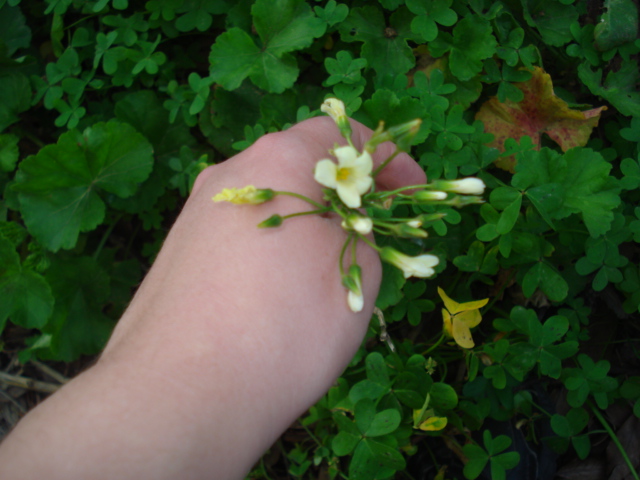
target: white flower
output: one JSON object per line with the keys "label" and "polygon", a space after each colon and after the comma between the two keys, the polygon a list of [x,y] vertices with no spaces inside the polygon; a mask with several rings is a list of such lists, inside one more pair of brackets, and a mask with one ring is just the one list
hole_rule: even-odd
{"label": "white flower", "polygon": [[335,98],[327,98],[323,103],[320,108],[323,113],[327,113],[335,122],[342,121],[346,119],[346,115],[344,103],[340,100]]}
{"label": "white flower", "polygon": [[371,174],[373,167],[373,162],[369,153],[365,151],[360,154],[354,147],[348,146],[335,148],[334,153],[338,160],[338,165],[328,159],[320,160],[316,165],[314,175],[317,182],[327,187],[336,189],[338,195],[345,205],[351,208],[359,208],[361,204],[361,196],[371,188],[373,181]]}
{"label": "white flower", "polygon": [[342,221],[341,225],[344,229],[349,230],[353,230],[362,235],[368,235],[372,230],[373,226],[373,222],[371,218],[355,214],[352,214]]}
{"label": "white flower", "polygon": [[415,219],[407,222],[407,226],[408,225],[413,228],[419,228],[422,226],[422,222],[420,218],[419,217]]}
{"label": "white flower", "polygon": [[435,272],[432,267],[436,266],[439,262],[438,257],[428,254],[423,254],[415,257],[411,257],[403,254],[391,247],[384,247],[380,253],[380,257],[385,261],[392,264],[403,271],[404,277],[408,278],[412,276],[416,277],[425,278],[432,276]]}
{"label": "white flower", "polygon": [[481,179],[473,177],[448,182],[447,189],[455,193],[475,195],[481,195],[484,193],[485,185]]}

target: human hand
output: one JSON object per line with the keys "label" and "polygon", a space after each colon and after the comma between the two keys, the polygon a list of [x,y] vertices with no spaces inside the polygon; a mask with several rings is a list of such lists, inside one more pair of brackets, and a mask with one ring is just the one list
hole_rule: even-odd
{"label": "human hand", "polygon": [[[277,229],[259,229],[256,225],[276,212],[283,215],[308,209],[308,204],[296,198],[279,196],[266,204],[239,206],[210,201],[223,188],[251,185],[295,192],[322,202],[322,187],[313,178],[314,165],[336,144],[345,143],[332,120],[326,117],[309,119],[284,132],[266,135],[245,151],[223,163],[207,169],[198,178],[191,195],[168,236],[152,268],[116,328],[99,362],[27,415],[0,451],[0,473],[9,478],[18,471],[26,478],[37,478],[46,472],[47,478],[136,478],[241,478],[289,424],[325,393],[351,359],[365,334],[381,279],[379,255],[363,243],[358,246],[357,259],[363,271],[364,309],[356,314],[349,309],[336,261],[347,234],[336,217],[312,215],[289,220]],[[406,155],[399,155],[377,178],[378,188],[389,189],[425,182],[424,172]],[[353,142],[360,149],[372,131],[353,121]],[[381,145],[373,158],[376,166],[393,152],[392,144]],[[31,461],[33,450],[39,451],[39,462]]]}

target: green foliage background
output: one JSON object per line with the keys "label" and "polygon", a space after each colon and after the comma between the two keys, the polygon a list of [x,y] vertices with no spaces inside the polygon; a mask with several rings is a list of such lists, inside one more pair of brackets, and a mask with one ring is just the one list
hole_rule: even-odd
{"label": "green foliage background", "polygon": [[[301,420],[307,439],[283,447],[289,476],[316,479],[320,473],[354,479],[388,478],[405,469],[407,457],[417,452],[420,437],[444,436],[462,446],[465,478],[474,479],[486,469],[494,480],[502,478],[519,460],[506,435],[491,435],[484,422],[525,417],[532,440],[539,418],[550,418],[554,436],[542,441],[561,453],[572,447],[582,459],[589,453],[588,420],[615,402],[628,402],[640,416],[639,372],[611,374],[609,361],[579,353],[586,341],[600,291],[620,304],[610,320],[623,338],[637,338],[640,297],[639,249],[640,235],[640,122],[638,10],[634,1],[576,2],[569,0],[344,0],[148,0],[0,0],[0,287],[0,330],[24,329],[26,342],[17,346],[20,358],[68,361],[99,352],[151,261],[200,170],[249,146],[258,137],[318,114],[325,96],[342,98],[350,115],[373,128],[382,119],[391,125],[419,117],[424,120],[412,153],[431,179],[477,175],[487,183],[486,204],[458,209],[429,207],[414,213],[446,213],[424,242],[399,241],[413,254],[428,249],[441,258],[437,279],[408,281],[387,267],[377,305],[383,310],[396,352],[379,339],[380,325],[374,317],[367,340],[337,385]],[[506,155],[515,154],[518,162],[514,176],[492,166],[502,153],[485,145],[492,139],[473,115],[489,96],[519,101],[523,93],[512,83],[528,80],[531,66],[541,66],[552,75],[557,94],[576,109],[609,106],[587,145],[563,152],[548,138],[537,151],[526,138],[506,141]],[[438,285],[459,302],[489,297],[472,351],[439,340],[443,320],[436,309]],[[570,409],[565,415],[536,409],[530,382],[565,388]],[[448,418],[447,430],[425,432],[413,428],[413,410]],[[272,468],[263,461],[251,475],[266,478]]]}

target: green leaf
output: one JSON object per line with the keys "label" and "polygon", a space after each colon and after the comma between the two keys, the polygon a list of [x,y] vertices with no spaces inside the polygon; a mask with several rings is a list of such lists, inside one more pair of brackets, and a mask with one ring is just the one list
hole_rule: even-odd
{"label": "green leaf", "polygon": [[570,30],[570,25],[578,20],[579,13],[575,6],[571,5],[564,5],[558,2],[550,0],[544,0],[536,2],[530,2],[526,0],[521,0],[523,8],[524,17],[529,25],[537,28],[546,44],[553,46],[561,46],[572,40],[572,36]]}
{"label": "green leaf", "polygon": [[229,8],[229,4],[223,0],[187,0],[180,9],[180,12],[186,12],[178,18],[175,23],[176,28],[183,33],[197,29],[201,32],[205,32],[211,27],[213,20],[213,15],[226,13]]}
{"label": "green leaf", "polygon": [[444,26],[453,26],[457,20],[457,14],[450,8],[453,0],[426,0],[406,0],[407,8],[416,15],[411,24],[411,30],[420,35],[425,42],[429,42],[435,39],[438,34],[438,29],[436,22]]}
{"label": "green leaf", "polygon": [[331,86],[338,83],[353,84],[358,82],[362,79],[361,71],[367,64],[366,59],[362,58],[353,59],[349,51],[342,50],[337,53],[336,59],[329,57],[325,58],[325,67],[331,75],[325,82],[325,86]]}
{"label": "green leaf", "polygon": [[258,47],[252,38],[242,29],[234,27],[217,37],[210,54],[211,78],[228,90],[236,89],[248,75],[258,87],[273,93],[281,93],[294,84],[299,72],[296,60],[289,52],[308,47],[314,39],[323,35],[326,28],[325,22],[315,16],[304,0],[257,0],[251,9],[256,30],[262,42],[262,48]]}
{"label": "green leaf", "polygon": [[6,56],[10,57],[20,48],[28,48],[31,42],[31,30],[26,24],[25,18],[18,6],[3,5],[0,9],[0,44],[4,47]]}
{"label": "green leaf", "polygon": [[388,409],[376,414],[371,423],[364,433],[368,437],[376,437],[385,435],[394,432],[399,427],[401,420],[401,414],[395,409]]}
{"label": "green leaf", "polygon": [[369,66],[375,70],[380,76],[389,76],[394,77],[399,74],[403,74],[410,70],[415,64],[415,58],[407,40],[419,41],[419,36],[411,32],[410,23],[413,17],[406,9],[400,8],[390,16],[388,25],[380,8],[372,6],[351,9],[346,20],[339,25],[341,39],[346,42],[362,41],[361,57],[367,60]]}
{"label": "green leaf", "polygon": [[580,79],[589,89],[594,95],[598,95],[602,97],[612,104],[622,115],[640,117],[640,94],[636,87],[640,77],[637,60],[623,62],[619,70],[615,71],[609,71],[602,85],[602,69],[592,71],[590,66],[586,61],[578,66],[578,75]]}
{"label": "green leaf", "polygon": [[322,19],[330,26],[332,26],[343,21],[347,16],[349,12],[349,8],[343,4],[339,4],[334,0],[329,0],[324,8],[319,6],[314,6],[314,11],[318,17]]}
{"label": "green leaf", "polygon": [[51,286],[56,302],[52,318],[43,331],[52,335],[50,351],[37,352],[42,359],[52,359],[69,362],[75,360],[81,355],[94,355],[103,348],[111,333],[114,323],[103,314],[110,292],[108,275],[91,257],[72,257],[64,255],[53,259],[51,266],[47,271],[45,277]]}
{"label": "green leaf", "polygon": [[[373,94],[370,99],[364,102],[362,113],[366,113],[369,118],[358,117],[372,128],[377,127],[379,121],[384,121],[386,126],[394,126],[419,118],[424,118],[426,115],[426,110],[419,100],[408,97],[398,98],[395,92],[385,89],[380,89]],[[429,133],[428,121],[423,123],[413,140],[413,144],[418,144],[424,141]]]}
{"label": "green leaf", "polygon": [[431,401],[430,405],[440,411],[452,410],[458,405],[458,397],[452,386],[442,382],[434,382],[430,389]]}
{"label": "green leaf", "polygon": [[605,3],[606,12],[602,15],[601,21],[594,27],[595,47],[602,51],[609,50],[625,43],[632,42],[638,37],[638,5],[631,0],[607,0]]}
{"label": "green leaf", "polygon": [[496,229],[499,234],[502,235],[509,233],[514,227],[519,215],[522,202],[522,196],[518,195],[511,204],[506,207],[502,213],[498,222],[496,225]]}
{"label": "green leaf", "polygon": [[373,439],[367,438],[358,444],[353,455],[349,468],[349,478],[355,480],[372,480],[376,478],[387,478],[392,475],[394,471],[404,469],[406,465],[404,458],[395,446],[389,445],[390,441],[386,441],[387,437],[380,437]]}
{"label": "green leaf", "polygon": [[75,246],[80,232],[93,229],[103,221],[105,206],[100,194],[106,192],[124,198],[133,195],[141,182],[145,180],[151,171],[153,164],[151,145],[129,125],[113,120],[107,123],[99,123],[81,133],[72,130],[60,136],[58,143],[44,147],[37,155],[27,158],[20,164],[18,179],[13,188],[17,191],[22,213],[29,231],[44,245],[52,251]]}
{"label": "green leaf", "polygon": [[401,271],[383,261],[382,266],[382,281],[376,301],[376,306],[382,310],[384,310],[391,306],[396,304],[403,298],[402,289],[406,281]]}
{"label": "green leaf", "polygon": [[14,135],[6,134],[4,135],[0,135],[0,171],[10,172],[14,170],[19,157],[18,142],[19,138]]}
{"label": "green leaf", "polygon": [[489,455],[480,446],[473,444],[468,444],[463,447],[463,452],[469,461],[464,467],[464,475],[468,480],[473,480],[481,474],[489,460]]}
{"label": "green leaf", "polygon": [[[620,189],[615,178],[608,176],[612,165],[604,159],[601,154],[590,149],[578,147],[569,150],[562,156],[544,147],[540,152],[532,151],[524,153],[518,161],[512,183],[514,187],[524,189],[534,186],[540,187],[547,185],[543,190],[538,192],[534,190],[531,194],[541,211],[555,219],[561,219],[573,213],[580,213],[592,237],[596,237],[608,231],[614,218],[613,210],[620,202],[619,193]],[[557,197],[562,196],[562,201]]]}
{"label": "green leaf", "polygon": [[42,328],[47,322],[53,310],[54,300],[50,286],[41,275],[21,265],[19,257],[12,242],[0,234],[0,333],[9,317],[14,324],[27,328]]}
{"label": "green leaf", "polygon": [[439,57],[450,50],[449,67],[453,75],[462,81],[469,81],[483,70],[483,60],[493,56],[496,52],[497,42],[492,33],[493,29],[488,21],[478,16],[470,16],[459,21],[453,29],[453,36],[442,32],[437,39],[430,43],[430,49],[433,56]]}
{"label": "green leaf", "polygon": [[344,431],[340,431],[334,438],[331,445],[335,455],[340,456],[344,456],[350,454],[356,446],[361,440],[361,436],[357,435]]}
{"label": "green leaf", "polygon": [[28,78],[24,75],[19,73],[0,76],[0,132],[19,120],[19,114],[29,109],[31,102],[31,91]]}
{"label": "green leaf", "polygon": [[537,288],[540,288],[550,300],[559,302],[565,299],[568,293],[568,284],[555,268],[545,262],[538,262],[527,272],[523,279],[522,284],[523,292],[526,297],[531,297]]}

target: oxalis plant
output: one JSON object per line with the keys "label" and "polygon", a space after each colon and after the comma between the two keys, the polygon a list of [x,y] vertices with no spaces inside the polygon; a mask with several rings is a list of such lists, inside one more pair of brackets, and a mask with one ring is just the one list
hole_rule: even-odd
{"label": "oxalis plant", "polygon": [[[323,200],[300,215],[329,211],[341,216],[347,233],[344,248],[335,255],[345,284],[346,308],[360,306],[359,272],[352,251],[373,235],[383,260],[381,287],[367,335],[355,357],[329,392],[290,429],[252,471],[250,479],[508,479],[527,480],[553,478],[555,467],[566,477],[593,466],[617,476],[638,478],[634,456],[640,413],[640,149],[640,46],[637,1],[513,0],[0,0],[0,317],[2,369],[13,375],[35,376],[32,361],[47,361],[59,369],[100,352],[161,244],[199,172],[247,148],[260,137],[322,113],[313,107],[331,96],[344,102],[345,115],[376,131],[374,138],[391,140],[417,160],[431,182],[414,190],[377,192],[367,149],[336,147],[313,172],[325,190]],[[221,198],[250,202],[290,193],[250,188],[222,192]],[[475,194],[455,193],[449,183],[465,177],[480,178],[486,187],[479,204]],[[264,227],[296,218],[274,217]],[[399,254],[413,260],[398,269]]]}
{"label": "oxalis plant", "polygon": [[[486,186],[479,178],[467,178],[459,180],[440,180],[425,184],[408,186],[391,191],[375,191],[375,178],[399,153],[408,151],[421,123],[420,119],[386,129],[382,121],[361,151],[356,150],[351,137],[352,132],[343,102],[335,98],[329,98],[321,105],[321,111],[329,114],[348,143],[346,146],[335,146],[330,152],[337,160],[337,165],[332,159],[322,159],[317,162],[314,172],[314,179],[323,186],[325,206],[299,193],[260,188],[251,185],[238,189],[234,188],[224,189],[212,198],[214,202],[226,201],[236,204],[260,204],[271,200],[279,195],[288,195],[303,199],[314,209],[282,216],[275,214],[257,225],[262,228],[278,227],[287,219],[304,215],[323,214],[334,212],[342,218],[342,227],[349,233],[339,255],[338,262],[343,285],[348,289],[347,299],[349,307],[354,312],[360,312],[364,305],[362,287],[361,268],[356,261],[356,247],[360,240],[379,253],[381,259],[401,270],[405,278],[413,277],[428,278],[434,275],[434,268],[439,262],[438,256],[428,254],[409,256],[389,246],[380,247],[368,238],[369,233],[407,238],[426,238],[428,234],[426,230],[430,224],[442,218],[444,214],[427,214],[409,218],[390,217],[382,219],[368,215],[366,210],[377,209],[389,210],[394,205],[427,205],[434,204],[459,206],[482,202],[481,196]],[[374,170],[372,156],[379,144],[390,140],[396,144],[396,150]],[[349,250],[351,259],[344,262]]]}

